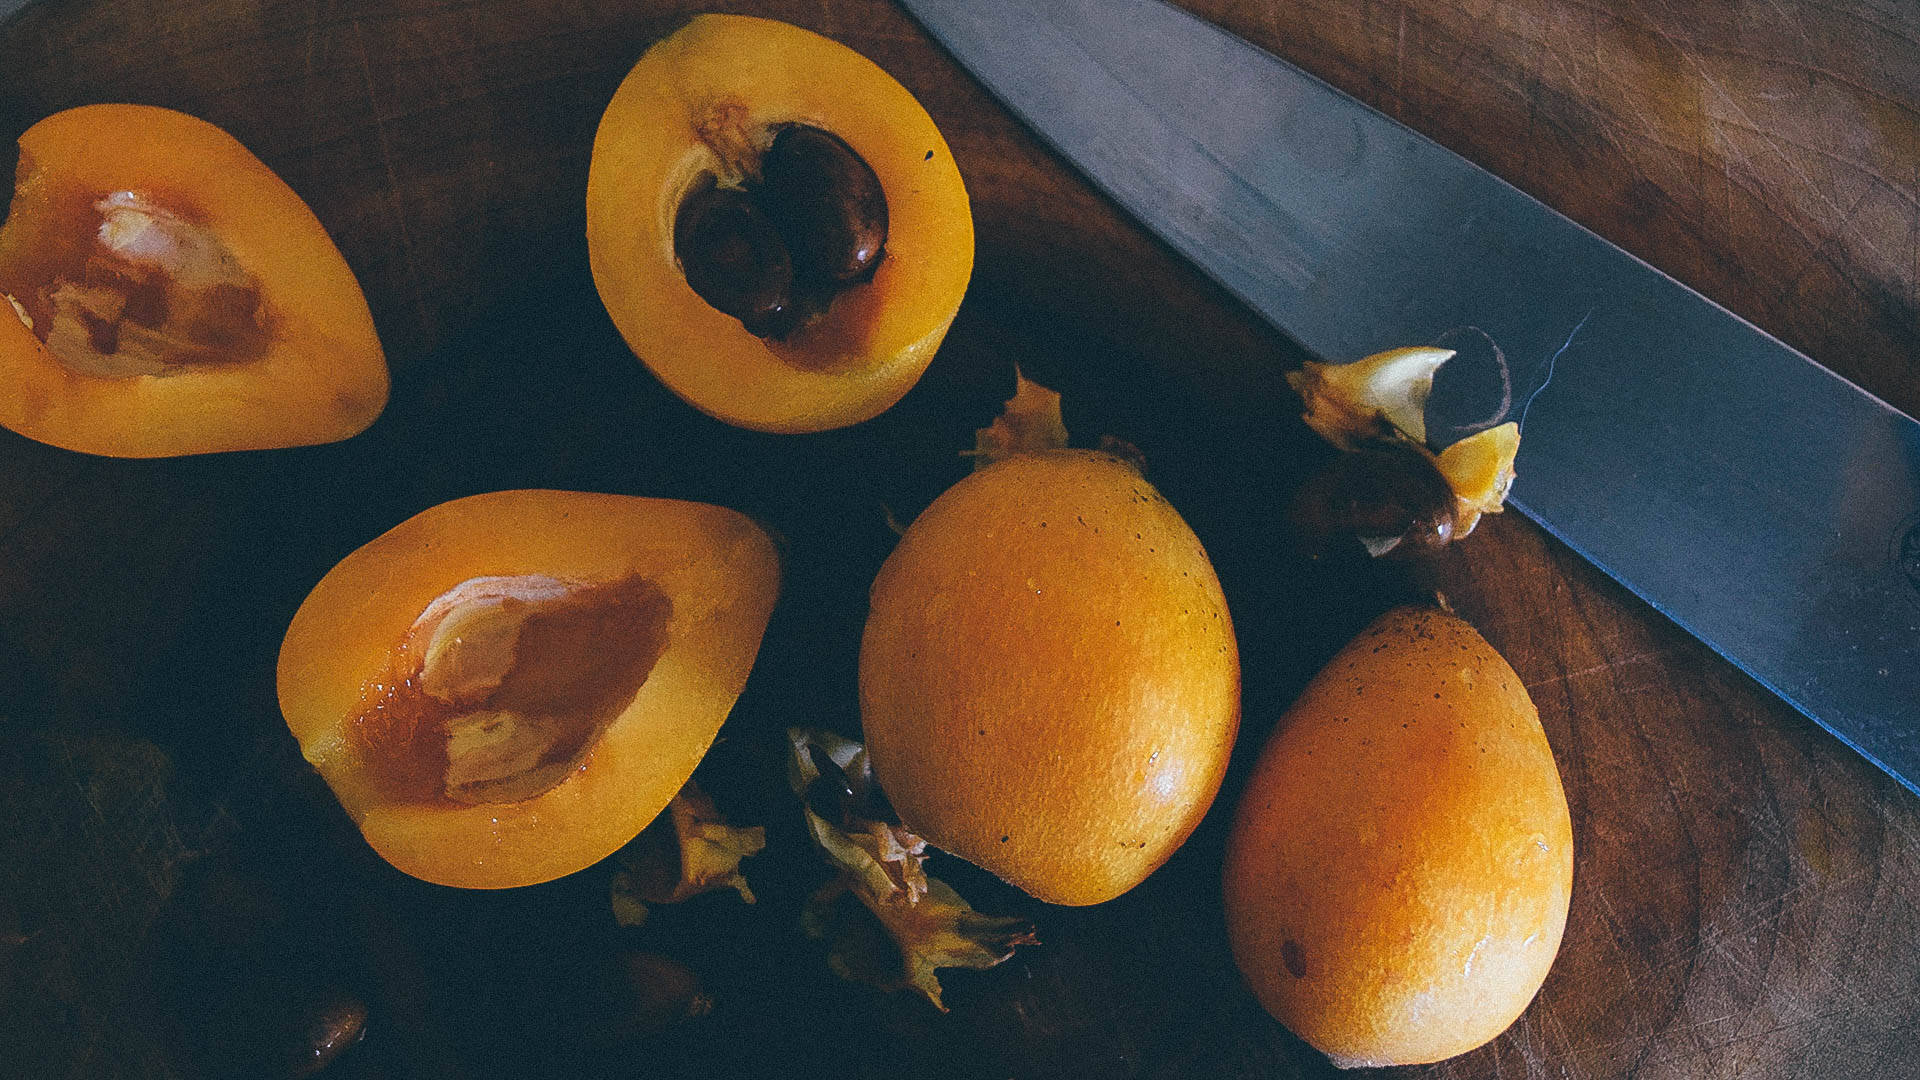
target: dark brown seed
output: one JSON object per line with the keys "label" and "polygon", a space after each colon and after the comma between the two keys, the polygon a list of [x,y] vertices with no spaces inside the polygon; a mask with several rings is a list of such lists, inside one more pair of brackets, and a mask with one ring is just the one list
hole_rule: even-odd
{"label": "dark brown seed", "polygon": [[808,807],[818,816],[831,823],[842,823],[857,803],[856,796],[846,773],[826,752],[816,745],[808,744],[809,755],[819,774],[808,787],[807,796]]}
{"label": "dark brown seed", "polygon": [[691,289],[714,308],[741,321],[748,331],[762,337],[780,337],[793,330],[800,318],[793,296],[794,272],[791,256],[779,233],[747,191],[718,187],[710,177],[683,200],[675,224],[675,251]]}
{"label": "dark brown seed", "polygon": [[883,256],[888,230],[888,210],[881,184],[873,169],[842,138],[806,124],[782,128],[761,162],[763,202],[792,252],[796,276],[806,285],[847,285],[870,274]]}
{"label": "dark brown seed", "polygon": [[1305,531],[1316,539],[1334,535],[1356,536],[1380,553],[1403,544],[1415,547],[1438,547],[1452,539],[1454,498],[1450,487],[1431,460],[1409,445],[1383,442],[1340,454],[1326,471],[1305,484],[1296,503],[1296,514]]}
{"label": "dark brown seed", "polygon": [[306,1077],[319,1073],[364,1036],[367,1013],[365,1005],[353,995],[336,992],[317,998],[304,1010],[296,1026],[294,1043],[290,1046],[291,1076]]}
{"label": "dark brown seed", "polygon": [[661,1030],[677,1022],[706,1015],[712,1011],[715,1002],[703,990],[697,976],[686,966],[666,956],[647,952],[629,952],[622,955],[621,963],[628,993],[629,1014],[625,1019],[624,1034],[642,1034]]}

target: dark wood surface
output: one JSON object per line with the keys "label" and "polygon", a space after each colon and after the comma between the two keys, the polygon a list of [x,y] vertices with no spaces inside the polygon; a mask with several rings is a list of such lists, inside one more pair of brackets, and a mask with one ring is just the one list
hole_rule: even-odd
{"label": "dark wood surface", "polygon": [[[1563,950],[1541,995],[1511,1031],[1483,1050],[1412,1074],[1442,1077],[1920,1077],[1920,802],[1524,520],[1496,518],[1466,545],[1414,566],[1294,555],[1284,502],[1327,454],[1301,428],[1278,373],[1299,360],[1286,344],[1109,206],[1019,127],[899,10],[875,0],[710,5],[783,17],[848,42],[902,79],[947,132],[972,192],[979,241],[975,282],[947,344],[920,387],[882,418],[842,433],[774,438],[701,418],[650,379],[613,332],[586,274],[582,202],[592,132],[612,89],[643,48],[695,6],[590,0],[46,0],[0,31],[0,137],[67,105],[118,99],[180,107],[231,130],[306,197],[362,279],[395,370],[393,403],[371,431],[340,446],[149,463],[84,458],[0,434],[0,1076],[251,1076],[274,1003],[334,985],[370,1003],[369,1036],[327,1074],[371,1078],[494,1076],[1288,1077],[1333,1071],[1256,1007],[1225,954],[1217,878],[1227,817],[1252,754],[1310,672],[1384,606],[1440,591],[1508,657],[1533,692],[1563,772],[1577,830],[1576,888]],[[1008,393],[1013,362],[1066,392],[1071,429],[1132,440],[1216,557],[1243,643],[1246,721],[1235,770],[1202,830],[1158,875],[1096,909],[1048,909],[949,859],[938,868],[982,909],[1033,918],[1043,942],[998,969],[947,978],[949,1014],[836,981],[795,920],[819,874],[781,780],[777,731],[794,721],[857,729],[852,676],[866,585],[892,543],[883,512],[910,515],[962,472],[953,453]],[[699,776],[734,817],[768,825],[772,847],[747,867],[761,903],[706,896],[621,932],[607,914],[605,866],[532,890],[466,894],[408,880],[372,855],[298,756],[273,703],[273,658],[291,611],[333,561],[411,513],[456,495],[520,485],[705,498],[753,512],[786,535],[789,579],[752,683]],[[1902,0],[1297,0],[1203,0],[1190,6],[1461,151],[1911,412],[1920,411],[1920,10]],[[667,952],[694,966],[719,1003],[709,1017],[642,1042],[609,1042],[612,958],[625,947]]]}

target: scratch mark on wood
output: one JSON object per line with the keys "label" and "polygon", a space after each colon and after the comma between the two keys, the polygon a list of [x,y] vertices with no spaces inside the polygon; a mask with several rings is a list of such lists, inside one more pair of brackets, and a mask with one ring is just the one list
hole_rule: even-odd
{"label": "scratch mark on wood", "polygon": [[[1847,217],[1825,186],[1815,180],[1796,157],[1780,149],[1785,143],[1778,133],[1759,124],[1744,107],[1738,97],[1730,93],[1716,78],[1689,42],[1669,30],[1645,12],[1644,4],[1635,3],[1642,13],[1645,25],[1662,40],[1672,46],[1693,70],[1702,85],[1729,109],[1739,123],[1731,124],[1725,119],[1708,116],[1710,122],[1745,129],[1757,135],[1765,146],[1830,212],[1832,220],[1838,231],[1853,234],[1869,252],[1883,259],[1884,255],[1871,238]],[[1752,167],[1753,161],[1742,154],[1742,163]]]}
{"label": "scratch mark on wood", "polygon": [[1530,692],[1555,684],[1575,681],[1594,675],[1656,661],[1672,653],[1672,649],[1655,649],[1617,659],[1611,659],[1580,669],[1525,682],[1524,686]]}
{"label": "scratch mark on wood", "polygon": [[1401,0],[1397,7],[1397,26],[1394,65],[1394,114],[1397,119],[1404,119],[1406,101],[1405,88],[1405,70],[1406,66],[1405,53],[1407,25],[1407,10],[1405,1]]}
{"label": "scratch mark on wood", "polygon": [[378,98],[369,57],[365,45],[362,19],[354,18],[351,22],[358,58],[371,116],[386,178],[389,201],[393,211],[407,278],[416,315],[422,327],[428,324],[425,296],[415,258],[415,249],[408,225],[404,198],[400,186],[384,113]]}

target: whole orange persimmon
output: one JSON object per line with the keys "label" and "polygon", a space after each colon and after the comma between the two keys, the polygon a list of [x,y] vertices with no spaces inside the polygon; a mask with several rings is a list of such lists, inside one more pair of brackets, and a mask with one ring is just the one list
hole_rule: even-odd
{"label": "whole orange persimmon", "polygon": [[1053,449],[1014,455],[976,472],[947,491],[914,521],[873,585],[860,658],[862,720],[875,773],[907,827],[1045,901],[1073,905],[1100,903],[1132,888],[1166,860],[1201,821],[1220,785],[1239,722],[1238,649],[1221,587],[1199,539],[1132,462],[1103,451]]}

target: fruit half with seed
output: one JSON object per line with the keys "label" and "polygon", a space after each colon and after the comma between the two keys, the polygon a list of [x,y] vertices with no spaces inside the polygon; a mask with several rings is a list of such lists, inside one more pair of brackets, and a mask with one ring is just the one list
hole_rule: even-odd
{"label": "fruit half with seed", "polygon": [[687,782],[734,703],[751,667],[778,591],[778,559],[765,532],[735,511],[698,503],[560,491],[508,491],[455,500],[415,516],[350,555],[325,576],[298,610],[283,642],[278,669],[279,701],[290,729],[376,851],[401,870],[429,881],[475,889],[536,884],[584,868],[631,841]]}
{"label": "fruit half with seed", "polygon": [[855,423],[884,411],[914,385],[937,349],[961,302],[973,265],[973,230],[968,198],[952,154],[929,116],[907,90],[869,60],[836,42],[785,23],[742,16],[704,15],[653,46],[625,78],[601,120],[594,146],[587,192],[587,233],[593,277],[610,315],[631,348],[667,386],[695,407],[734,425],[775,432],[819,431]]}
{"label": "fruit half with seed", "polygon": [[72,450],[119,457],[154,457],[323,443],[350,437],[367,427],[385,407],[389,374],[366,302],[352,273],[318,220],[297,194],[235,139],[205,121],[162,108],[95,104],[58,113],[36,124],[21,137],[17,186],[0,242],[0,423],[30,438]]}

